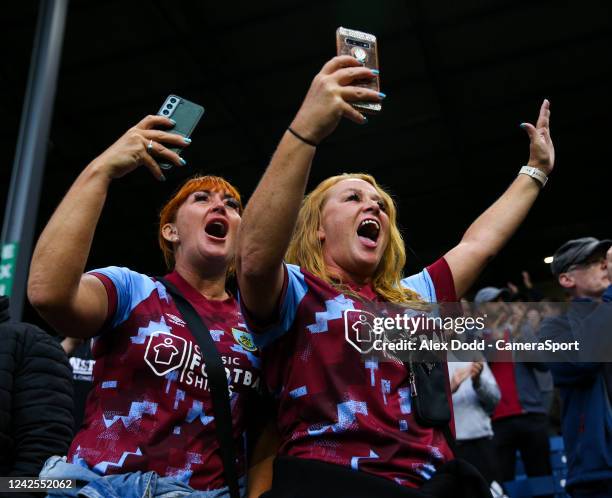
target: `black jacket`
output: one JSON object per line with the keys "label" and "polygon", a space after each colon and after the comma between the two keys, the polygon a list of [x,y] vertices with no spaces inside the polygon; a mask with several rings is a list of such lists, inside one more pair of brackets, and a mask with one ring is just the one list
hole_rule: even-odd
{"label": "black jacket", "polygon": [[73,391],[71,370],[64,352],[60,345],[48,334],[34,325],[9,321],[7,297],[0,296],[0,476],[22,476],[37,477],[46,459],[53,455],[66,455],[73,436]]}

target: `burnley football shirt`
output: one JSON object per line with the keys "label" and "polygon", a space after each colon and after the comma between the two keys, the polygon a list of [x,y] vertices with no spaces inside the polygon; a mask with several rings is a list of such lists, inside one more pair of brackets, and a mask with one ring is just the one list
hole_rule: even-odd
{"label": "burnley football shirt", "polygon": [[[362,354],[346,339],[353,336],[353,342],[360,341],[371,332],[364,318],[364,303],[379,302],[384,305],[369,285],[351,288],[361,299],[346,295],[319,278],[294,265],[286,265],[284,291],[278,322],[264,330],[253,326],[255,343],[263,350],[265,383],[278,402],[278,426],[281,437],[280,454],[341,465],[389,479],[406,486],[417,487],[434,474],[438,466],[452,458],[452,453],[441,431],[419,425],[412,414],[411,397],[407,371],[403,363],[396,361],[380,361],[380,356]],[[416,291],[426,302],[457,301],[451,273],[445,260],[441,258],[422,272],[402,280],[402,286]]]}
{"label": "burnley football shirt", "polygon": [[[215,421],[205,364],[199,347],[174,302],[162,284],[149,277],[124,268],[110,267],[90,272],[104,284],[108,295],[109,315],[105,327],[95,339],[92,353],[96,361],[93,373],[94,385],[88,399],[83,427],[73,440],[68,457],[69,462],[82,465],[102,475],[152,470],[163,476],[173,477],[199,490],[211,490],[225,487],[222,462],[215,430]],[[240,476],[245,473],[245,429],[248,422],[247,405],[255,400],[260,383],[260,361],[258,351],[247,331],[237,303],[233,297],[223,301],[208,300],[187,283],[177,272],[166,276],[193,305],[209,329],[225,366],[230,396],[234,440]]]}

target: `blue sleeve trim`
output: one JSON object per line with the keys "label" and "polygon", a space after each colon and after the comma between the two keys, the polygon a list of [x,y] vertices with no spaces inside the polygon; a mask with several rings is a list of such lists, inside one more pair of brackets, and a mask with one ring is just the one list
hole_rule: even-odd
{"label": "blue sleeve trim", "polygon": [[612,302],[612,285],[610,285],[603,294],[602,299],[605,302]]}
{"label": "blue sleeve trim", "polygon": [[415,291],[422,299],[430,303],[436,303],[437,301],[435,288],[432,280],[426,268],[421,272],[405,278],[401,280],[401,285],[405,288]]}
{"label": "blue sleeve trim", "polygon": [[253,333],[253,337],[256,344],[259,348],[264,348],[290,330],[296,316],[298,307],[309,289],[302,272],[298,266],[289,264],[285,264],[287,282],[286,288],[277,322],[264,330]]}
{"label": "blue sleeve trim", "polygon": [[126,321],[134,308],[144,300],[149,297],[156,288],[155,282],[150,277],[133,271],[123,267],[110,266],[105,268],[97,269],[90,271],[93,273],[98,273],[103,275],[110,279],[115,287],[117,294],[117,308],[114,315],[111,320],[110,324],[113,329]]}

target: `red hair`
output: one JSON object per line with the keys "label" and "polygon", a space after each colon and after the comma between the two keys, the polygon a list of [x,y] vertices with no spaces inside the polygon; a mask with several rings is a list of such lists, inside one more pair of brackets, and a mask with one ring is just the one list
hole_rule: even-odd
{"label": "red hair", "polygon": [[208,176],[196,176],[186,181],[176,192],[173,196],[163,207],[160,213],[160,218],[158,236],[158,241],[168,268],[172,269],[175,265],[173,244],[163,237],[162,230],[164,225],[175,222],[177,213],[180,207],[191,194],[199,191],[222,192],[227,193],[237,200],[240,206],[239,213],[242,214],[243,208],[240,195],[237,189],[224,179],[220,177],[207,175]]}

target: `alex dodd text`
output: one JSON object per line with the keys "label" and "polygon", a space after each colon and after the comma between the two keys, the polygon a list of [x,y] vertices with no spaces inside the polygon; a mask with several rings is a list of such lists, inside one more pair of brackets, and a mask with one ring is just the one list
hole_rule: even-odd
{"label": "alex dodd text", "polygon": [[391,341],[384,339],[376,339],[373,344],[373,349],[379,351],[485,351],[488,349],[495,349],[499,351],[545,351],[549,352],[568,351],[579,351],[579,342],[575,341],[564,343],[554,342],[548,339],[541,342],[514,342],[501,339],[492,342],[485,340],[477,340],[469,342],[465,342],[455,339],[446,342],[429,339],[414,340],[414,338]]}

